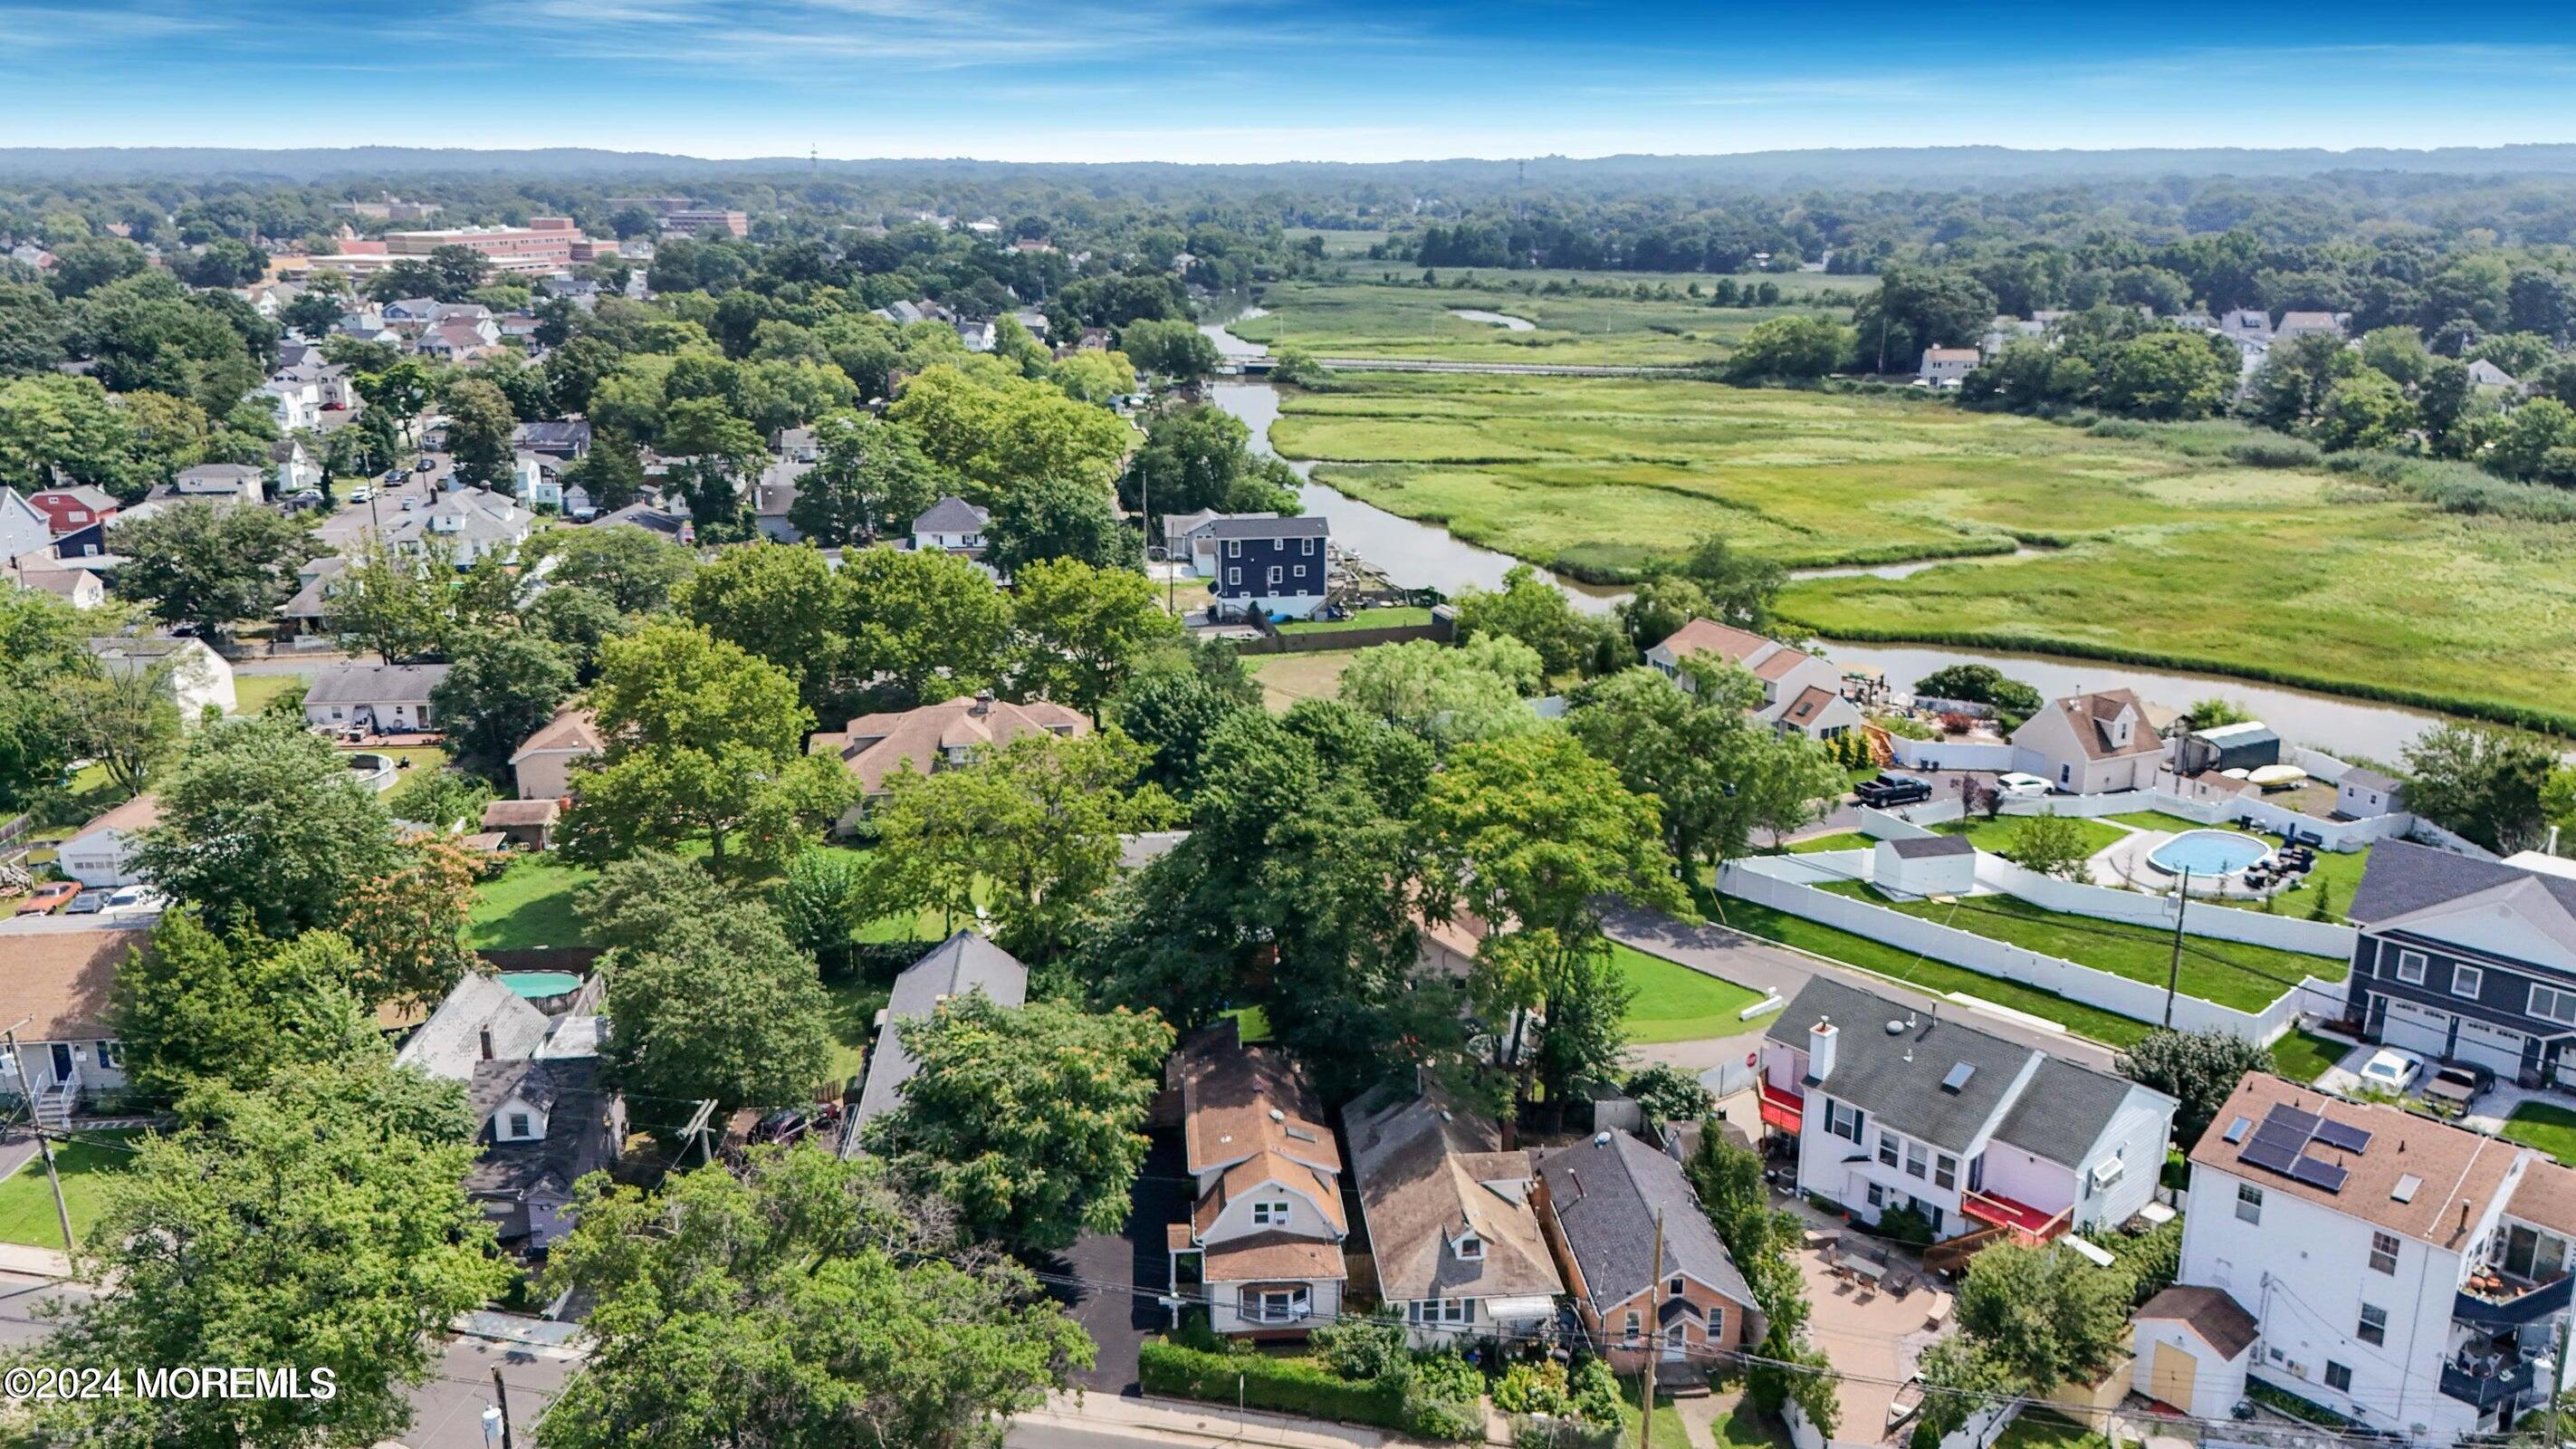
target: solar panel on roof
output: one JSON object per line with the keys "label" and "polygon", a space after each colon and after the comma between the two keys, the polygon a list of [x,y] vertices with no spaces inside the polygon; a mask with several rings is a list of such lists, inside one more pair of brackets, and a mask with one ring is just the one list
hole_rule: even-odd
{"label": "solar panel on roof", "polygon": [[2240,1155],[2240,1160],[2273,1172],[2288,1173],[2300,1157],[2297,1149],[2258,1139],[2246,1147]]}
{"label": "solar panel on roof", "polygon": [[2293,1178],[2330,1192],[2338,1192],[2347,1178],[2345,1169],[2308,1157],[2303,1156],[2296,1159],[2289,1171]]}
{"label": "solar panel on roof", "polygon": [[2266,1127],[2278,1126],[2295,1133],[2303,1139],[2314,1135],[2318,1126],[2323,1119],[2315,1114],[2285,1106],[2276,1105],[2268,1113],[2265,1122]]}
{"label": "solar panel on roof", "polygon": [[2321,1120],[2315,1131],[2315,1139],[2335,1148],[2356,1152],[2365,1152],[2373,1136],[2369,1131],[2355,1126],[2330,1120]]}

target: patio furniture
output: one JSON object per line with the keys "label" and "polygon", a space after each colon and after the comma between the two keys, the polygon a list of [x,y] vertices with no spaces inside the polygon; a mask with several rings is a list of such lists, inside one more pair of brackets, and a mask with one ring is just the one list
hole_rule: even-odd
{"label": "patio furniture", "polygon": [[1888,1271],[1887,1265],[1862,1256],[1855,1256],[1847,1260],[1849,1270],[1865,1280],[1874,1287],[1882,1280]]}
{"label": "patio furniture", "polygon": [[1948,1322],[1951,1313],[1953,1300],[1949,1295],[1944,1294],[1937,1297],[1926,1316],[1926,1329],[1938,1330]]}

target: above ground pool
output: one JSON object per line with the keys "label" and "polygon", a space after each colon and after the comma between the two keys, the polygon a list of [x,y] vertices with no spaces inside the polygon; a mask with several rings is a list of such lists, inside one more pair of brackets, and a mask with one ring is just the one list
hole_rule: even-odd
{"label": "above ground pool", "polygon": [[2169,874],[2179,875],[2186,871],[2195,876],[2214,877],[2232,874],[2263,860],[2272,851],[2268,843],[2260,838],[2219,830],[2196,830],[2181,833],[2155,847],[2149,854],[2148,861]]}
{"label": "above ground pool", "polygon": [[581,986],[581,978],[571,973],[540,971],[536,972],[506,972],[499,975],[500,982],[521,997],[532,1001],[570,994]]}

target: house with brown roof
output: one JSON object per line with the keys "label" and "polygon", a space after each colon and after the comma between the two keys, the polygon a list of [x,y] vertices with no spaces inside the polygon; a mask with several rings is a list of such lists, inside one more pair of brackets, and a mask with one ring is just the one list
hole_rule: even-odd
{"label": "house with brown roof", "polygon": [[1783,732],[1795,732],[1819,740],[1835,738],[1863,723],[1858,709],[1842,695],[1843,672],[1831,660],[1742,629],[1703,618],[1695,618],[1646,651],[1646,662],[1694,693],[1697,682],[1681,666],[1692,658],[1702,658],[1740,667],[1752,674],[1763,690],[1760,704],[1750,711],[1754,718]]}
{"label": "house with brown roof", "polygon": [[2169,744],[2153,725],[2149,712],[2131,690],[2123,688],[2074,695],[2051,701],[2011,734],[2016,769],[2042,778],[2063,793],[2084,795],[2153,788]]}
{"label": "house with brown roof", "polygon": [[2555,1393],[2555,1343],[2570,1314],[2571,1268],[2576,1268],[2576,1174],[2538,1151],[2390,1106],[2345,1101],[2264,1073],[2247,1074],[2190,1153],[2191,1185],[2177,1284],[2225,1293],[2253,1324],[2259,1340],[2233,1361],[2222,1352],[2241,1332],[2212,1344],[2208,1356],[2168,1338],[2147,1350],[2152,1396],[2179,1407],[2195,1402],[2235,1404],[2250,1377],[2383,1433],[2433,1445],[2496,1433]]}
{"label": "house with brown roof", "polygon": [[1343,1118],[1355,1185],[1382,1301],[1401,1312],[1417,1345],[1436,1346],[1470,1338],[1526,1337],[1542,1333],[1552,1324],[1565,1286],[1530,1203],[1535,1172],[1528,1151],[1504,1150],[1494,1122],[1458,1108],[1437,1091],[1410,1091],[1382,1083],[1344,1107]]}
{"label": "house with brown roof", "polygon": [[523,799],[560,799],[571,794],[570,770],[575,762],[604,754],[605,744],[593,712],[586,709],[565,710],[529,736],[509,757],[519,797]]}
{"label": "house with brown roof", "polygon": [[487,804],[481,818],[482,831],[500,834],[506,842],[537,851],[551,849],[553,832],[560,820],[562,807],[558,798],[494,800]]}
{"label": "house with brown roof", "polygon": [[1330,1322],[1340,1313],[1345,1274],[1342,1246],[1350,1231],[1340,1187],[1343,1161],[1311,1081],[1300,1064],[1279,1049],[1241,1044],[1237,1024],[1231,1018],[1193,1038],[1166,1064],[1167,1083],[1180,1097],[1187,1168],[1196,1186],[1190,1219],[1166,1229],[1173,1295],[1202,1295],[1214,1332],[1266,1336],[1303,1335],[1314,1322]]}
{"label": "house with brown roof", "polygon": [[113,888],[137,883],[142,878],[134,871],[134,858],[144,833],[159,822],[158,797],[147,792],[103,812],[57,848],[57,866],[65,876],[92,888]]}
{"label": "house with brown roof", "polygon": [[868,802],[884,798],[889,777],[901,770],[923,775],[966,762],[979,749],[1003,745],[1030,733],[1043,733],[1070,738],[1089,734],[1091,721],[1077,711],[1042,700],[1019,703],[1002,701],[988,691],[906,711],[882,712],[851,719],[843,731],[816,734],[810,752],[836,754],[861,784],[863,799],[839,822],[842,830],[854,829]]}
{"label": "house with brown roof", "polygon": [[0,978],[0,1021],[17,1021],[15,1055],[0,1059],[0,1090],[32,1101],[35,1121],[49,1130],[65,1130],[82,1103],[97,1094],[121,1092],[127,1084],[109,1022],[114,979],[134,949],[149,947],[149,933],[134,929],[18,931],[5,936],[0,955],[9,965]]}

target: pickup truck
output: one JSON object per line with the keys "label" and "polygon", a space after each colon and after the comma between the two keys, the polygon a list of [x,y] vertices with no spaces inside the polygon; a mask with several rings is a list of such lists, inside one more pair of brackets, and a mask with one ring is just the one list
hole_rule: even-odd
{"label": "pickup truck", "polygon": [[1883,774],[1862,784],[1854,791],[1861,804],[1875,808],[1887,808],[1930,800],[1933,792],[1931,783],[1921,778]]}

